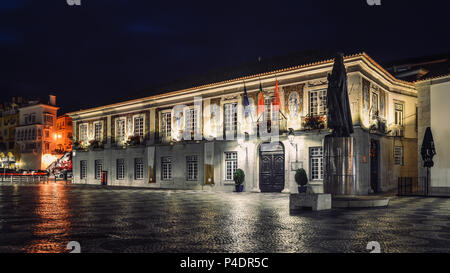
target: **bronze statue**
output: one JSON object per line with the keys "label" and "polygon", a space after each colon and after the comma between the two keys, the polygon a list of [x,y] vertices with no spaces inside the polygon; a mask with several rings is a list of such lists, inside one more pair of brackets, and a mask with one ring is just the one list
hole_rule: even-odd
{"label": "bronze statue", "polygon": [[332,136],[339,137],[349,137],[354,132],[353,127],[348,95],[346,70],[343,61],[343,54],[338,53],[335,60],[332,72],[328,77],[329,83],[327,93],[328,121],[328,128],[333,129]]}

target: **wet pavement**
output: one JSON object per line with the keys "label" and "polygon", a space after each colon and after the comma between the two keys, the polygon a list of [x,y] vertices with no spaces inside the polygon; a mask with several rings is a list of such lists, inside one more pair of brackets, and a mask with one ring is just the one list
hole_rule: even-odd
{"label": "wet pavement", "polygon": [[79,241],[82,252],[368,252],[365,247],[369,241],[379,241],[382,252],[450,252],[450,198],[401,197],[392,199],[389,208],[365,209],[336,209],[324,212],[305,211],[300,214],[290,215],[288,208],[288,195],[280,194],[232,193],[191,191],[173,191],[77,185],[66,185],[62,182],[44,184],[0,184],[0,252],[67,252],[66,247],[69,241]]}

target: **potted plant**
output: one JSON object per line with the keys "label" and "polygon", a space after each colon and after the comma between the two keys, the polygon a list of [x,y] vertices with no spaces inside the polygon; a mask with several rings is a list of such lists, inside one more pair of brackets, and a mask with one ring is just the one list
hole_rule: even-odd
{"label": "potted plant", "polygon": [[298,185],[298,192],[301,193],[305,193],[307,189],[306,185],[308,182],[308,180],[306,172],[302,167],[301,169],[297,169],[295,176],[295,180]]}
{"label": "potted plant", "polygon": [[304,118],[303,127],[310,130],[314,130],[318,129],[320,130],[325,128],[325,118],[324,116],[320,116],[308,115]]}
{"label": "potted plant", "polygon": [[245,180],[245,174],[243,170],[241,169],[237,169],[233,176],[233,179],[235,183],[235,186],[236,192],[242,192],[243,190],[243,184]]}
{"label": "potted plant", "polygon": [[134,146],[142,144],[142,140],[140,136],[130,136],[128,139],[127,143],[126,144],[130,146]]}

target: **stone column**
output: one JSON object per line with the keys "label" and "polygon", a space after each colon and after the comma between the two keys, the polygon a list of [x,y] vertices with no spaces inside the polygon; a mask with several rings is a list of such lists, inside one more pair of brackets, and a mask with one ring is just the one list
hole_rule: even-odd
{"label": "stone column", "polygon": [[158,117],[156,117],[156,113],[155,108],[151,108],[153,109],[150,109],[150,113],[149,117],[150,117],[148,122],[149,126],[149,144],[153,144],[155,143],[156,129],[156,122],[158,121]]}
{"label": "stone column", "polygon": [[260,193],[261,191],[259,187],[258,180],[259,182],[259,153],[257,149],[258,146],[256,141],[256,143],[248,146],[252,149],[248,151],[248,155],[254,155],[252,156],[253,162],[253,166],[249,167],[253,169],[253,188],[251,191],[251,192],[256,193]]}
{"label": "stone column", "polygon": [[324,191],[333,195],[357,195],[357,190],[355,160],[353,146],[354,148],[354,141],[353,137],[334,137],[330,135],[326,135],[324,142]]}

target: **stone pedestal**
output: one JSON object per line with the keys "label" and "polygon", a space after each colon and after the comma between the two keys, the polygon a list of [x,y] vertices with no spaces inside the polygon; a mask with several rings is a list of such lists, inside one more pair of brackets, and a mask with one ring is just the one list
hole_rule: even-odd
{"label": "stone pedestal", "polygon": [[291,212],[295,212],[306,209],[311,209],[314,211],[327,210],[331,209],[331,194],[316,194],[308,192],[306,193],[294,194],[290,194],[290,200],[289,207]]}
{"label": "stone pedestal", "polygon": [[357,195],[357,190],[354,148],[354,141],[353,137],[335,137],[330,135],[326,135],[324,141],[324,192],[334,196],[347,195]]}

